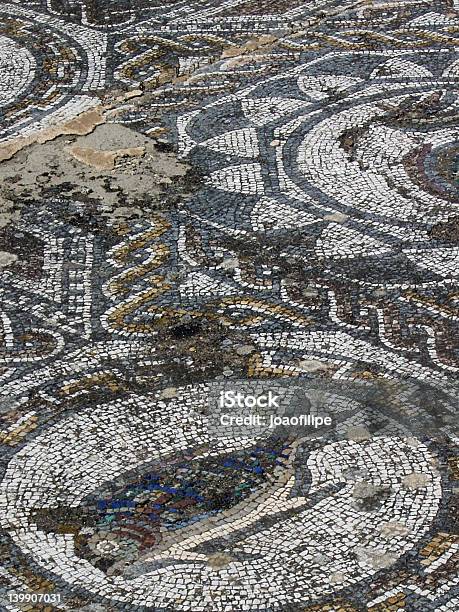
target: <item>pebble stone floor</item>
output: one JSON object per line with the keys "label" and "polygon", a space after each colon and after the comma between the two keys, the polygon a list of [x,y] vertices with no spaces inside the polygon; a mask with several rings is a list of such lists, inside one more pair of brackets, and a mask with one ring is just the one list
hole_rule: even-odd
{"label": "pebble stone floor", "polygon": [[[0,610],[301,612],[305,611],[459,611],[459,473],[457,391],[459,363],[459,7],[457,0],[289,0],[11,0],[0,5],[0,169],[19,167],[0,187]],[[339,414],[340,427],[319,437],[286,431],[215,435],[209,401],[218,384],[230,388],[242,380],[261,391],[281,385],[305,390]],[[64,142],[70,143],[79,171],[52,188],[46,185],[54,171],[45,159]],[[90,149],[97,134],[127,135],[116,152]],[[39,169],[26,197],[15,191],[32,169],[32,154]],[[17,600],[17,594],[56,594],[54,602]],[[151,191],[141,192],[141,180],[152,180]],[[84,185],[90,167],[93,192]],[[112,186],[128,176],[129,187]]]}

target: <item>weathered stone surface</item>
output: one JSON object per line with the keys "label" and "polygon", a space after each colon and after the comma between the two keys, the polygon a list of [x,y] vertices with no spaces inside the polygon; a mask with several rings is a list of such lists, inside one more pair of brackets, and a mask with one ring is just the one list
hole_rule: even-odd
{"label": "weathered stone surface", "polygon": [[[458,14],[451,0],[428,2],[306,2],[302,0],[196,0],[163,3],[152,0],[34,0],[0,3],[0,530],[0,607],[107,611],[140,610],[267,612],[454,609],[457,556],[457,387],[459,367],[457,174]],[[315,426],[330,415],[332,424]]]}

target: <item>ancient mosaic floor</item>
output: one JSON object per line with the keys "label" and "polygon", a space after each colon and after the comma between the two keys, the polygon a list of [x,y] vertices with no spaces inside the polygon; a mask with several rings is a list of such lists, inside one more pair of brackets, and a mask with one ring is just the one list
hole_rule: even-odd
{"label": "ancient mosaic floor", "polygon": [[[0,5],[0,610],[299,612],[304,611],[454,611],[459,609],[459,436],[458,432],[459,314],[459,9],[458,0],[187,0],[11,0]],[[216,398],[223,389],[282,396],[282,408],[332,417],[332,428],[218,426]]]}

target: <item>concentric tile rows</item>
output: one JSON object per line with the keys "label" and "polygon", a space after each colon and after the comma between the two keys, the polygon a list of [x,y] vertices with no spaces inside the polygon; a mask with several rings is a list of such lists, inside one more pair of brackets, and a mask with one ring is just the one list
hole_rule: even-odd
{"label": "concentric tile rows", "polygon": [[[36,0],[24,8],[19,2],[1,3],[0,66],[1,137],[9,156],[26,143],[94,130],[94,123],[120,124],[152,137],[158,149],[173,150],[194,171],[192,183],[163,177],[170,158],[158,157],[158,180],[168,185],[154,197],[136,196],[135,205],[108,215],[106,203],[81,192],[84,165],[79,166],[79,183],[15,202],[21,209],[0,227],[0,390],[2,607],[7,610],[44,609],[46,604],[17,602],[13,594],[58,593],[57,610],[279,611],[322,610],[456,610],[458,603],[458,454],[457,450],[458,292],[458,13],[453,2],[374,2],[346,6],[332,2],[160,2],[141,0],[115,2]],[[324,434],[282,429],[216,432],[214,396],[218,388],[234,389],[252,382],[256,391],[305,395],[308,409],[333,413],[334,428]],[[113,165],[90,176],[124,198],[123,189],[109,185],[119,172],[153,172],[153,158],[140,141],[104,155]],[[75,143],[64,150],[86,164],[101,163],[93,149]],[[15,177],[0,197],[13,198]],[[139,90],[112,102],[120,90]]]}

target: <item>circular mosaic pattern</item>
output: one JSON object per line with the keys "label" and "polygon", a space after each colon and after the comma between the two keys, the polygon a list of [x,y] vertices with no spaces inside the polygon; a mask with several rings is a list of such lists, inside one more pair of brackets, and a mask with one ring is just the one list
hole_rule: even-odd
{"label": "circular mosaic pattern", "polygon": [[0,8],[0,70],[3,78],[0,93],[0,100],[3,112],[0,133],[0,142],[19,136],[28,136],[47,127],[54,122],[69,120],[83,111],[96,105],[98,101],[94,94],[105,84],[105,59],[106,41],[103,35],[89,31],[78,25],[71,26],[51,17],[40,15],[13,5]]}
{"label": "circular mosaic pattern", "polygon": [[[180,119],[179,128],[181,151],[208,172],[209,197],[218,197],[221,204],[206,211],[197,203],[199,212],[215,222],[223,215],[235,217],[241,231],[267,232],[301,230],[308,236],[301,247],[289,246],[278,253],[282,258],[296,257],[300,266],[313,259],[326,279],[343,278],[368,286],[402,287],[412,279],[424,286],[457,277],[457,250],[440,248],[429,244],[429,228],[457,213],[457,202],[431,191],[431,177],[419,172],[416,162],[420,151],[435,150],[457,140],[457,129],[453,123],[454,107],[457,102],[456,74],[452,55],[445,53],[433,72],[429,63],[432,54],[418,54],[373,52],[362,54],[354,52],[327,54],[243,90]],[[364,278],[355,262],[366,260]],[[446,161],[445,173],[456,162]],[[437,172],[437,182],[446,183]]]}
{"label": "circular mosaic pattern", "polygon": [[[310,603],[326,594],[364,582],[381,569],[392,566],[430,531],[442,498],[441,476],[432,466],[434,456],[425,444],[395,437],[376,437],[358,442],[346,440],[318,444],[312,440],[286,443],[274,452],[273,442],[228,436],[212,440],[203,414],[209,387],[200,385],[177,390],[177,399],[162,400],[156,395],[133,396],[78,411],[37,435],[13,456],[4,475],[2,492],[8,502],[2,524],[23,554],[30,555],[42,569],[60,577],[68,584],[113,602],[152,606],[172,606],[178,610],[221,610],[230,604],[233,609],[283,609],[286,605]],[[44,530],[42,517],[54,515],[54,531]],[[225,504],[210,501],[222,485]]]}
{"label": "circular mosaic pattern", "polygon": [[3,36],[0,39],[0,105],[2,106],[11,102],[18,97],[34,78],[34,71],[35,61],[32,54],[26,49],[21,47],[9,38]]}

